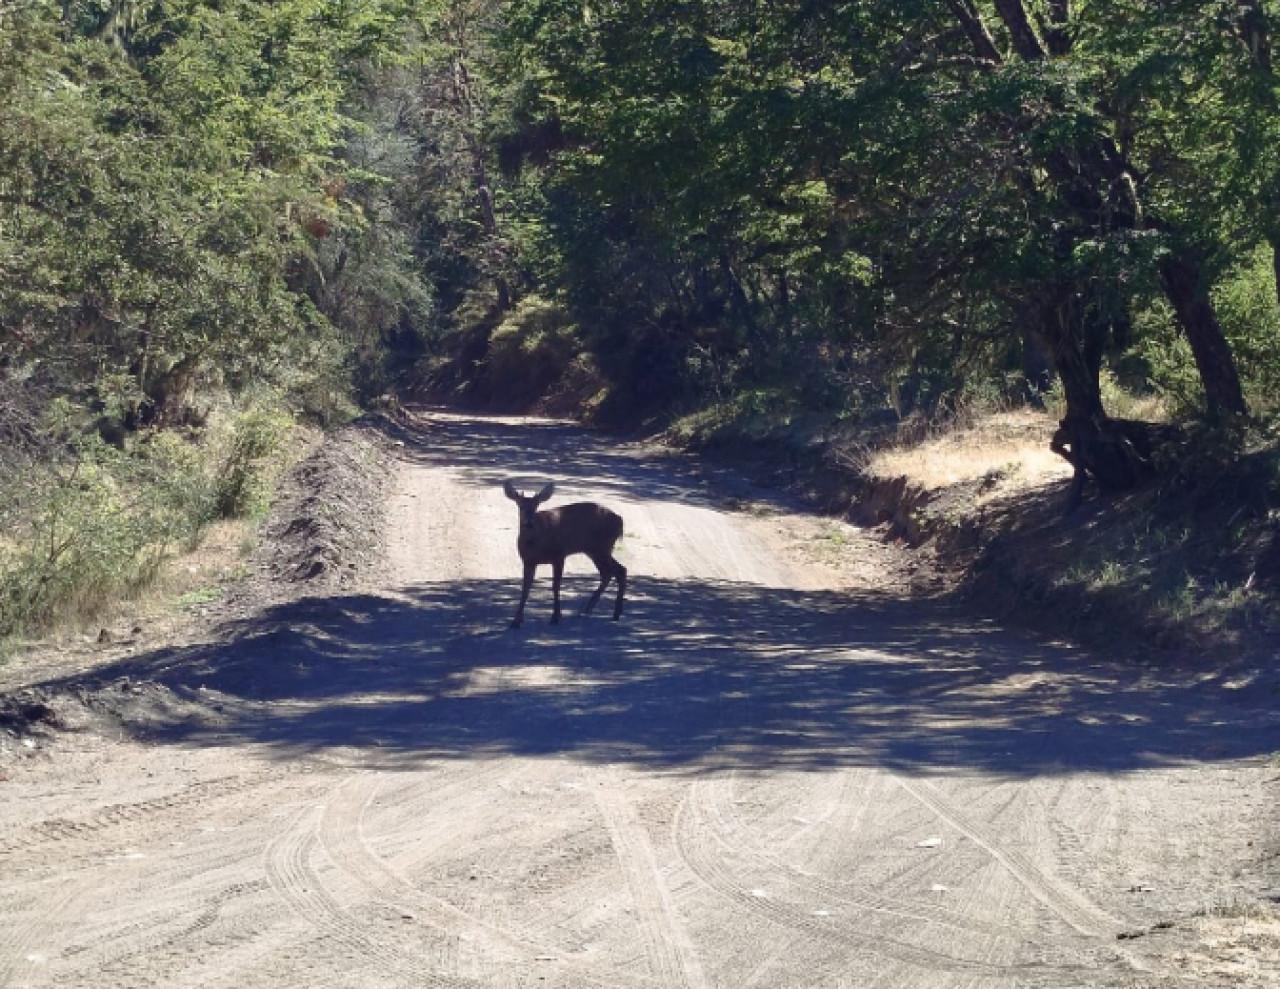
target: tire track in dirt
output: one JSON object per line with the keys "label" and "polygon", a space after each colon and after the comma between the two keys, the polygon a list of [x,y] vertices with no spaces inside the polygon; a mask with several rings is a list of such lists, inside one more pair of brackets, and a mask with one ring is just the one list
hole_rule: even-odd
{"label": "tire track in dirt", "polygon": [[[23,854],[25,865],[32,868],[31,852],[45,849],[58,860],[48,865],[63,876],[56,896],[33,900],[29,909],[15,912],[11,922],[0,924],[0,986],[6,986],[27,960],[33,965],[21,985],[35,985],[47,979],[53,963],[73,960],[91,950],[70,940],[85,933],[84,919],[103,889],[113,885],[102,872],[113,859],[142,861],[146,856],[124,849],[107,854],[101,845],[105,836],[128,832],[133,845],[145,845],[153,827],[185,823],[174,819],[174,812],[200,807],[208,814],[213,803],[299,772],[270,766],[259,772],[226,776],[192,783],[177,792],[137,802],[110,805],[83,819],[52,818],[23,826],[9,836],[0,855],[0,874],[16,875],[18,854]],[[118,956],[144,954],[156,946],[174,942],[175,937],[198,936],[201,926],[195,925],[187,935],[175,935],[171,925],[161,924],[152,930],[137,922],[124,930],[112,932],[113,943],[104,952],[91,948],[95,970]],[[77,977],[74,963],[69,971],[59,971],[58,982],[69,984]],[[206,871],[217,864],[206,861],[201,864]]]}
{"label": "tire track in dirt", "polygon": [[[698,781],[691,788],[689,803],[696,817],[723,847],[733,849],[738,857],[747,856],[768,874],[780,879],[795,892],[796,900],[808,896],[906,920],[928,923],[951,928],[972,936],[1010,937],[1009,926],[983,922],[962,912],[922,904],[905,904],[900,900],[859,889],[850,881],[832,880],[810,872],[802,872],[784,862],[768,849],[737,819],[732,809],[733,776],[725,780],[712,782]],[[855,819],[864,812],[860,809],[853,812]],[[824,843],[829,846],[837,844],[839,839]]]}
{"label": "tire track in dirt", "polygon": [[[340,786],[322,812],[320,827],[321,843],[336,865],[375,897],[402,911],[406,911],[448,936],[459,939],[477,952],[481,964],[486,966],[556,962],[556,966],[602,986],[639,984],[621,972],[602,972],[579,963],[554,948],[502,930],[415,886],[410,879],[372,851],[362,834],[364,812],[379,793],[382,781],[380,773],[355,775]],[[473,791],[484,779],[498,776],[502,767],[494,767],[457,783],[452,789]],[[451,796],[447,791],[433,790],[431,795],[436,806],[447,804]],[[437,847],[429,834],[418,836],[422,847]],[[454,830],[453,822],[449,822],[448,830]]]}
{"label": "tire track in dirt", "polygon": [[[85,962],[77,971],[78,981],[68,974],[59,975],[59,985],[81,984],[94,987],[104,985],[129,985],[142,980],[156,985],[173,982],[170,973],[174,965],[162,975],[158,971],[161,959],[174,962],[178,968],[199,949],[195,946],[208,943],[211,933],[222,921],[225,910],[232,902],[264,893],[270,889],[267,880],[261,878],[226,886],[206,898],[192,916],[188,915],[176,918],[171,930],[138,924],[133,929],[112,933],[108,944],[67,949],[66,956],[85,955]],[[138,971],[146,966],[147,980],[139,979]]]}
{"label": "tire track in dirt", "polygon": [[[7,926],[8,934],[0,944],[0,987],[18,986],[29,987],[44,984],[48,979],[47,963],[51,960],[56,947],[60,947],[66,923],[78,915],[74,907],[77,902],[91,894],[99,878],[83,874],[70,881],[63,880],[55,897],[43,899],[38,910],[19,912]],[[44,951],[35,951],[39,945]]]}
{"label": "tire track in dirt", "polygon": [[282,777],[307,772],[305,767],[286,768],[270,767],[256,773],[236,775],[194,782],[177,792],[161,797],[136,802],[110,805],[84,819],[53,818],[24,825],[15,833],[0,839],[0,859],[15,852],[28,850],[41,844],[93,837],[107,829],[139,821],[151,816],[195,806],[206,806],[211,800],[236,794]]}
{"label": "tire track in dirt", "polygon": [[[829,874],[835,871],[844,860],[843,852],[858,833],[869,801],[866,797],[866,787],[879,776],[864,768],[840,772],[837,783],[817,784],[807,789],[804,802],[792,802],[787,809],[787,818],[799,827],[790,838],[775,832],[756,847],[790,847],[804,845],[803,866],[794,866],[795,871],[806,877]],[[742,980],[742,989],[773,989],[779,977],[778,967],[797,951],[794,941],[770,951]],[[804,937],[807,955],[820,955],[824,951],[845,951],[844,945],[835,946]],[[738,774],[731,774],[730,779],[736,782]]]}
{"label": "tire track in dirt", "polygon": [[273,890],[292,911],[320,934],[387,974],[410,980],[415,984],[442,989],[478,989],[483,983],[428,969],[424,959],[415,964],[403,957],[405,948],[373,933],[330,894],[310,860],[319,844],[318,828],[322,808],[304,807],[264,852],[264,869]]}
{"label": "tire track in dirt", "polygon": [[[728,836],[718,818],[718,807],[697,791],[704,785],[696,781],[678,811],[675,826],[677,846],[683,859],[697,877],[718,894],[754,914],[811,939],[880,954],[921,969],[950,972],[961,971],[996,974],[1007,971],[1006,967],[900,940],[885,931],[857,931],[837,917],[822,917],[811,908],[780,898],[777,894],[742,880],[738,871],[729,867],[728,861],[742,850],[734,842],[740,835]],[[844,889],[828,892],[822,887],[842,884],[810,882],[811,888],[823,891],[825,900],[837,899],[861,913],[878,912],[904,920],[949,924],[960,927],[971,927],[955,917],[939,920],[925,911],[904,907],[880,897],[853,895]],[[812,878],[787,875],[787,881]],[[992,937],[994,932],[984,929],[981,936]]]}
{"label": "tire track in dirt", "polygon": [[[839,853],[859,831],[869,801],[861,796],[873,776],[870,770],[854,769],[839,772],[836,782],[814,787],[816,797],[809,802],[812,810],[792,802],[788,808],[790,822],[799,826],[791,836],[775,835],[769,843],[773,848],[807,845],[807,853],[802,856],[803,866],[794,867],[803,875],[828,873],[837,863]],[[838,836],[838,840],[831,840],[831,836]]]}
{"label": "tire track in dirt", "polygon": [[[487,985],[498,985],[506,970],[535,966],[573,976],[578,982],[608,988],[633,986],[637,989],[653,989],[653,981],[625,972],[586,964],[518,930],[506,931],[417,886],[408,876],[373,851],[363,832],[366,811],[378,797],[386,780],[398,776],[371,772],[354,774],[335,787],[321,809],[315,832],[321,846],[335,866],[371,897],[402,916],[410,916],[453,944],[459,965],[468,965],[467,979],[476,979]],[[421,797],[430,799],[432,820],[415,822],[413,846],[430,850],[431,855],[414,863],[420,868],[436,856],[447,856],[452,840],[459,838],[458,815],[471,817],[492,807],[492,798],[486,792],[487,784],[510,776],[511,766],[497,762],[422,791]],[[312,869],[306,881],[309,889],[319,889],[322,879]],[[333,919],[334,903],[320,904],[326,922]],[[316,915],[316,902],[303,906],[310,916]]]}
{"label": "tire track in dirt", "polygon": [[1057,915],[1078,933],[1091,938],[1100,938],[1114,934],[1124,927],[1123,923],[1086,898],[1080,891],[1047,876],[1025,855],[1002,846],[998,837],[988,828],[975,821],[959,809],[934,786],[923,780],[911,780],[897,776],[898,784],[914,798],[986,851],[1040,902]]}
{"label": "tire track in dirt", "polygon": [[616,855],[635,906],[647,950],[647,956],[663,989],[710,989],[711,985],[705,975],[692,943],[677,915],[647,832],[618,780],[609,772],[595,790],[596,802],[613,842]]}

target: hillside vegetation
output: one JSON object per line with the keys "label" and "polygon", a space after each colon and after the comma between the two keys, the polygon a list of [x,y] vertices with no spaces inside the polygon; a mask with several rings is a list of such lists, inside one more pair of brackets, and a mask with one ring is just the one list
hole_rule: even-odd
{"label": "hillside vegetation", "polygon": [[389,394],[503,410],[542,410],[738,456],[914,542],[929,542],[980,587],[1010,613],[1029,610],[1213,643],[1265,642],[1276,597],[1280,490],[1280,88],[1275,0],[858,2],[849,4],[523,0],[107,0],[97,3],[21,0],[0,9],[0,636],[30,634],[138,589],[220,519],[257,517],[303,426],[339,424]]}

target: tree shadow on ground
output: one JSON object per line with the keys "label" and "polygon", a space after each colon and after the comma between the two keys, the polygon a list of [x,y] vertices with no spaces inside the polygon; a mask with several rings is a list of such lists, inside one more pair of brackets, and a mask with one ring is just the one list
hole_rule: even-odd
{"label": "tree shadow on ground", "polygon": [[[545,607],[530,611],[523,630],[506,630],[517,589],[513,581],[467,580],[407,586],[394,594],[312,597],[284,605],[224,629],[218,642],[129,658],[86,677],[44,685],[108,695],[123,683],[156,682],[175,703],[150,710],[143,726],[149,740],[179,744],[259,744],[286,758],[318,752],[393,769],[441,758],[482,758],[501,755],[554,756],[690,771],[880,766],[903,772],[977,771],[1010,775],[1126,771],[1198,760],[1237,759],[1280,751],[1280,723],[1268,709],[1247,705],[1218,682],[1189,683],[1140,666],[1107,666],[1073,650],[1036,644],[938,606],[724,582],[641,579],[622,621],[568,615],[560,626],[545,625]],[[594,580],[566,578],[567,604],[586,596]]]}
{"label": "tree shadow on ground", "polygon": [[[510,478],[531,488],[548,480],[556,481],[560,497],[572,497],[576,488],[589,488],[594,498],[609,499],[656,500],[695,505],[719,504],[724,495],[791,506],[793,500],[759,487],[734,473],[715,471],[692,459],[620,442],[611,445],[576,424],[551,420],[464,416],[431,411],[412,426],[391,429],[388,434],[401,445],[400,455],[408,462],[428,467],[446,467],[458,481],[484,488],[499,486]],[[712,493],[709,474],[715,474],[717,493]]]}

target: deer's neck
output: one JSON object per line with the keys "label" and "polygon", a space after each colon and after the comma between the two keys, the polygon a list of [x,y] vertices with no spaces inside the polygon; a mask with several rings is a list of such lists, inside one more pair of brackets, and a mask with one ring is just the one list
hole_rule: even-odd
{"label": "deer's neck", "polygon": [[521,557],[527,561],[548,562],[555,556],[554,550],[555,542],[554,537],[555,520],[546,513],[538,513],[530,524],[521,524],[517,542],[517,547]]}

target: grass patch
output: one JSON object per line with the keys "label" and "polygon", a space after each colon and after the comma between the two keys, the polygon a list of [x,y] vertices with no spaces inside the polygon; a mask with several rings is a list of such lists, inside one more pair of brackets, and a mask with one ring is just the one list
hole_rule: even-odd
{"label": "grass patch", "polygon": [[[1071,467],[1048,448],[1057,422],[1052,411],[968,408],[947,422],[882,422],[874,416],[824,419],[800,406],[786,391],[757,391],[702,409],[675,422],[665,434],[671,442],[740,464],[768,483],[782,484],[820,509],[840,512],[915,543],[933,542],[935,558],[983,609],[1012,621],[1103,645],[1124,641],[1145,650],[1149,645],[1233,654],[1266,647],[1280,631],[1280,431],[1257,425],[1240,446],[1202,430],[1156,483],[1119,497],[1091,495],[1076,514],[1063,516]],[[1145,395],[1113,406],[1136,418],[1159,418],[1165,413],[1160,399]]]}
{"label": "grass patch", "polygon": [[885,446],[870,453],[866,461],[866,471],[873,476],[888,478],[905,477],[911,485],[931,491],[970,481],[984,481],[987,488],[1036,485],[1071,476],[1071,469],[1064,460],[1049,449],[1049,441],[1057,423],[1047,414],[1025,409],[977,416],[956,427],[932,430],[917,442]]}
{"label": "grass patch", "polygon": [[[54,453],[6,480],[0,501],[4,535],[0,540],[0,640],[31,636],[96,620],[121,601],[138,601],[154,587],[169,582],[173,558],[198,550],[211,527],[225,519],[253,520],[266,510],[276,483],[291,458],[292,422],[275,400],[260,399],[214,419],[199,436],[155,431],[133,437],[123,450],[107,445],[94,434],[74,430],[69,410],[58,406],[43,427],[59,440],[46,448]],[[241,546],[249,537],[241,527],[233,538]]]}
{"label": "grass patch", "polygon": [[189,592],[178,598],[174,605],[181,610],[191,610],[220,599],[223,595],[223,589],[215,586],[201,588],[195,591]]}
{"label": "grass patch", "polygon": [[982,522],[987,532],[984,550],[970,574],[976,598],[1001,602],[1001,610],[1033,625],[1046,625],[1098,641],[1126,640],[1234,654],[1264,647],[1280,630],[1280,511],[1280,486],[1276,482],[1277,449],[1262,446],[1236,462],[1207,469],[1191,463],[1184,472],[1122,497],[1095,497],[1070,517],[1062,515],[1062,486],[1022,491],[992,504]]}
{"label": "grass patch", "polygon": [[801,407],[795,395],[786,389],[758,388],[741,392],[726,400],[708,405],[678,418],[670,424],[665,434],[669,441],[680,447],[704,448],[727,442],[731,443],[775,437],[794,429]]}

